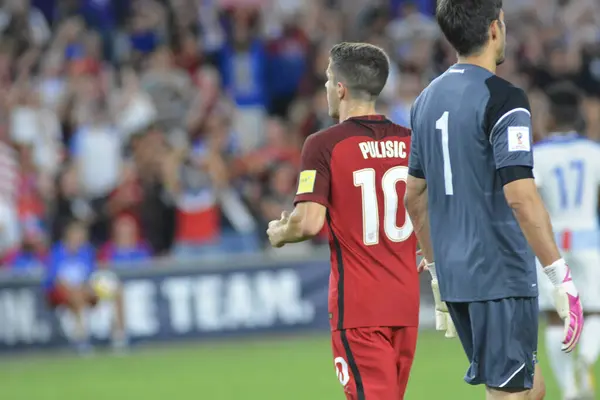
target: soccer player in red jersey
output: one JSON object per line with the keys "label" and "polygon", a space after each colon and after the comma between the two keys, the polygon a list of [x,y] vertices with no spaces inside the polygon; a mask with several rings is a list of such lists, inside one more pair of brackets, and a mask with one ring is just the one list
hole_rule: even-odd
{"label": "soccer player in red jersey", "polygon": [[419,310],[419,284],[415,255],[416,243],[411,222],[407,215],[402,200],[408,173],[408,153],[410,146],[410,130],[391,122],[375,112],[375,101],[385,85],[389,70],[388,56],[379,48],[365,43],[341,43],[331,48],[326,85],[330,116],[339,119],[339,124],[311,135],[304,144],[295,208],[291,214],[283,212],[281,220],[271,221],[267,232],[274,247],[306,240],[318,234],[326,222],[330,231],[331,267],[329,294],[329,314],[332,332],[333,356],[338,376],[348,399],[394,400],[403,399],[416,346]]}

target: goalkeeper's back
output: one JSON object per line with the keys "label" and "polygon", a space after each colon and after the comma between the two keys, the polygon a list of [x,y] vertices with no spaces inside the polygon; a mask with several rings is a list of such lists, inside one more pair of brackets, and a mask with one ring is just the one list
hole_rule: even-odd
{"label": "goalkeeper's back", "polygon": [[411,155],[411,175],[422,173],[427,182],[431,233],[442,298],[447,301],[462,302],[481,301],[512,297],[537,297],[537,284],[534,257],[506,200],[503,190],[503,174],[518,174],[533,167],[531,148],[531,120],[528,100],[524,92],[485,69],[471,64],[456,64],[428,86],[415,102],[411,117],[413,133]]}

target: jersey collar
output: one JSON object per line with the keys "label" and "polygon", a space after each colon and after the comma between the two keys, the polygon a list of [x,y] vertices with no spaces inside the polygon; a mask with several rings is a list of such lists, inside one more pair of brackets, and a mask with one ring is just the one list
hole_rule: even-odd
{"label": "jersey collar", "polygon": [[347,121],[353,121],[365,123],[389,123],[390,121],[383,115],[375,114],[373,115],[357,116],[348,118]]}

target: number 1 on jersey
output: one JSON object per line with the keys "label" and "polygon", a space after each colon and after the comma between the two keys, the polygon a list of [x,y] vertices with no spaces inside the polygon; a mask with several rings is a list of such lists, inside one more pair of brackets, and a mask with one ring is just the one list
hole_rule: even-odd
{"label": "number 1 on jersey", "polygon": [[447,111],[443,113],[441,118],[436,121],[436,130],[440,130],[441,132],[444,172],[445,194],[448,195],[453,195],[452,170],[450,161],[449,148],[449,122],[448,124],[449,116],[449,112]]}
{"label": "number 1 on jersey", "polygon": [[[404,166],[397,166],[389,169],[382,177],[381,186],[383,192],[384,202],[384,231],[389,240],[393,242],[401,242],[407,240],[413,232],[413,227],[407,212],[404,224],[400,227],[396,226],[399,201],[396,186],[399,181],[406,181],[408,177],[408,168]],[[354,171],[353,176],[355,187],[361,187],[362,197],[363,231],[363,241],[365,245],[374,245],[379,243],[379,212],[375,170],[371,168]]]}

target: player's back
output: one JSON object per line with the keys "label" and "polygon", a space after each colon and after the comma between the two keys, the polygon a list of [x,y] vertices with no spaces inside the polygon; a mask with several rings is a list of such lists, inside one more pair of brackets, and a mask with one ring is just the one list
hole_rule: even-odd
{"label": "player's back", "polygon": [[402,201],[408,172],[408,158],[410,146],[410,131],[383,118],[378,119],[352,118],[316,135],[330,150],[331,185],[328,212],[332,268],[330,287],[330,304],[332,328],[336,329],[373,326],[418,326],[419,300],[418,275],[416,269],[416,243],[411,222],[407,215]]}
{"label": "player's back", "polygon": [[598,205],[600,182],[600,145],[584,137],[573,133],[563,135],[551,135],[534,146],[535,176],[538,187],[550,215],[555,233],[559,234],[564,231],[569,231],[575,242],[587,242],[597,249],[599,241],[598,228]]}
{"label": "player's back", "polygon": [[534,257],[505,198],[498,169],[523,164],[532,164],[530,152],[530,115],[528,102],[523,92],[485,69],[472,65],[458,63],[433,82],[417,99],[412,109],[413,148],[411,156],[417,160],[427,182],[431,233],[442,297],[447,301],[481,301],[512,297],[537,295]]}

